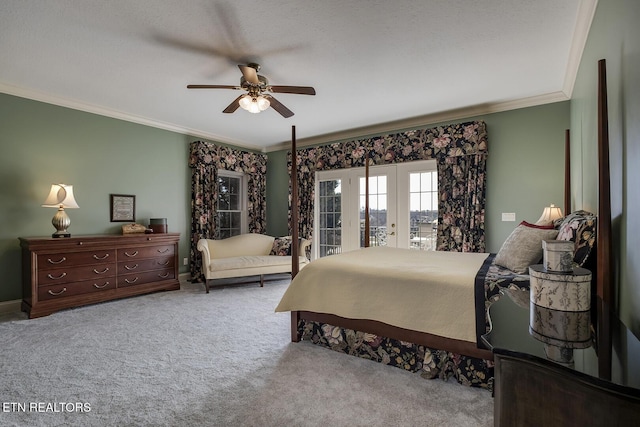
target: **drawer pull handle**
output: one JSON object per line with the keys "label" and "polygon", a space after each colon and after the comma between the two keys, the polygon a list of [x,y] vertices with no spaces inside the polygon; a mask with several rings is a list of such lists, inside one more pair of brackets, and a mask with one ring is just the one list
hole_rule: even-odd
{"label": "drawer pull handle", "polygon": [[109,268],[108,267],[106,268],[102,271],[98,271],[95,269],[93,269],[93,272],[97,274],[103,274],[109,271]]}
{"label": "drawer pull handle", "polygon": [[130,270],[132,270],[137,269],[138,265],[139,264],[136,264],[132,266],[124,265],[125,269]]}
{"label": "drawer pull handle", "polygon": [[53,290],[48,290],[48,293],[51,295],[56,296],[60,295],[68,290],[67,289],[66,287],[61,290],[62,291],[57,292],[51,291]]}
{"label": "drawer pull handle", "polygon": [[67,274],[66,272],[63,272],[60,276],[56,277],[50,274],[47,274],[48,279],[57,280],[64,278]]}
{"label": "drawer pull handle", "polygon": [[167,273],[169,272],[162,274],[160,273],[159,272],[158,277],[165,278],[169,277],[170,273]]}
{"label": "drawer pull handle", "polygon": [[93,286],[98,289],[101,289],[107,286],[108,284],[109,286],[109,282],[105,282],[102,286],[99,285],[94,283]]}
{"label": "drawer pull handle", "polygon": [[163,263],[158,261],[157,264],[160,265],[165,266],[169,265],[170,261],[171,260],[167,260],[167,261]]}
{"label": "drawer pull handle", "polygon": [[157,252],[160,253],[165,253],[169,251],[171,249],[167,248],[163,248],[165,249],[157,249]]}
{"label": "drawer pull handle", "polygon": [[49,258],[46,260],[51,264],[59,264],[65,261],[66,261],[66,257],[62,257],[59,261],[55,261]]}
{"label": "drawer pull handle", "polygon": [[136,277],[136,278],[132,280],[126,279],[125,280],[126,283],[130,284],[134,283],[138,281],[138,277]]}
{"label": "drawer pull handle", "polygon": [[93,255],[94,259],[99,260],[103,260],[109,257],[109,253],[106,253],[104,256],[100,257],[99,256],[95,254]]}
{"label": "drawer pull handle", "polygon": [[138,252],[139,251],[136,251],[131,254],[127,252],[124,252],[127,257],[133,257],[137,256]]}

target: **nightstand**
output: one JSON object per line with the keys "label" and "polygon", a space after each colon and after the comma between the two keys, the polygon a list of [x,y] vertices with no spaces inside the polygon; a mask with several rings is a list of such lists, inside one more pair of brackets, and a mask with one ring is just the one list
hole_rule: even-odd
{"label": "nightstand", "polygon": [[640,419],[640,341],[616,318],[612,323],[613,361],[611,381],[601,378],[598,372],[598,356],[594,345],[584,348],[573,348],[573,362],[568,364],[556,362],[548,357],[544,342],[537,339],[530,332],[531,310],[528,291],[506,290],[500,299],[489,307],[491,331],[482,336],[482,340],[494,353],[495,366],[494,401],[494,426],[552,426],[585,425],[593,426],[636,425]]}

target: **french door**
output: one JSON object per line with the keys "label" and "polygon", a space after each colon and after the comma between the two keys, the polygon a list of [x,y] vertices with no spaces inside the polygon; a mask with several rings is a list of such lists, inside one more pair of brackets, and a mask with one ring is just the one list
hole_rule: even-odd
{"label": "french door", "polygon": [[437,220],[437,177],[435,161],[419,161],[407,163],[370,167],[369,176],[369,229],[365,231],[365,168],[355,168],[340,170],[318,172],[316,176],[315,225],[313,241],[313,258],[320,257],[364,247],[364,236],[368,231],[371,246],[386,246],[408,248],[420,250],[435,250]]}
{"label": "french door", "polygon": [[365,233],[369,233],[370,246],[384,246],[397,247],[397,214],[396,191],[396,169],[395,165],[369,167],[369,230],[365,230],[365,204],[366,194],[364,168],[356,169],[358,193],[357,206],[359,221],[359,242],[358,247],[364,247]]}

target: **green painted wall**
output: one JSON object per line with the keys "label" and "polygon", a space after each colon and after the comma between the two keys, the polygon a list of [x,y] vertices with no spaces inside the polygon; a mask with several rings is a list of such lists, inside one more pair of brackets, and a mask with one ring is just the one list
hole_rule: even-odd
{"label": "green painted wall", "polygon": [[109,213],[109,193],[136,195],[136,221],[146,225],[150,217],[167,217],[170,232],[181,232],[180,259],[189,255],[187,235],[190,225],[189,217],[190,205],[190,171],[188,167],[188,144],[193,138],[171,132],[12,96],[0,94],[0,180],[4,183],[0,192],[0,275],[3,279],[0,288],[0,301],[22,299],[19,236],[46,236],[56,231],[50,223],[56,209],[40,207],[52,183],[73,184],[75,197],[80,207],[66,211],[71,219],[70,233],[74,235],[112,233],[120,234],[122,223],[111,223]]}
{"label": "green painted wall", "polygon": [[[564,190],[564,152],[565,130],[569,128],[569,101],[469,118],[457,121],[484,120],[487,125],[489,152],[487,178],[486,239],[487,251],[496,252],[517,224],[523,220],[534,222],[540,217],[543,207],[553,203],[562,207]],[[286,165],[286,150],[269,153],[267,189],[268,201],[268,214],[267,231],[276,235],[288,234],[287,212],[288,180]],[[516,222],[502,222],[501,215],[504,211],[516,213]],[[432,127],[438,124],[430,124],[425,127]]]}
{"label": "green painted wall", "polygon": [[572,163],[574,190],[578,196],[574,201],[574,206],[582,207],[593,212],[597,211],[597,64],[599,59],[606,59],[608,95],[612,209],[614,262],[617,290],[616,296],[620,319],[640,338],[640,248],[636,240],[640,234],[640,193],[637,188],[640,181],[640,24],[640,3],[636,0],[609,0],[599,2],[582,58],[571,102]]}
{"label": "green painted wall", "polygon": [[[19,236],[46,236],[54,231],[50,222],[55,210],[40,207],[52,182],[72,183],[80,209],[68,211],[72,223],[69,231],[75,235],[109,233],[119,233],[122,224],[109,222],[109,193],[136,195],[137,222],[146,223],[150,217],[168,217],[170,231],[181,232],[180,259],[189,255],[188,242],[190,206],[190,171],[187,165],[189,144],[193,137],[12,96],[0,94],[0,172],[6,184],[0,192],[0,271],[5,279],[0,289],[0,301],[21,299]],[[515,212],[518,220],[536,221],[544,205],[551,203],[562,204],[562,152],[564,132],[569,123],[568,101],[472,118],[485,120],[489,133],[490,155],[488,165],[487,216],[487,250],[495,253],[516,224],[501,221],[501,212]],[[286,151],[277,151],[268,154],[267,197],[267,232],[272,235],[287,235],[287,211],[288,177],[286,171]],[[182,265],[181,272],[188,271]]]}
{"label": "green painted wall", "polygon": [[267,234],[274,236],[283,236],[289,234],[288,227],[288,200],[289,178],[287,170],[287,160],[286,156],[287,152],[283,150],[268,153],[267,168],[267,187],[266,191],[267,195]]}

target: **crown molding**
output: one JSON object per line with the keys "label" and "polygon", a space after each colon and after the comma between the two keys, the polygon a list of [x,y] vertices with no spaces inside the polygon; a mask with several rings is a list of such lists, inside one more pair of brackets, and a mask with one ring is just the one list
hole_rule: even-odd
{"label": "crown molding", "polygon": [[[534,97],[484,104],[409,118],[402,120],[343,130],[302,139],[297,141],[298,147],[310,146],[396,132],[449,121],[453,121],[488,114],[529,107],[563,101],[570,99],[564,91],[560,91]],[[221,136],[208,133],[114,110],[29,89],[17,87],[0,82],[0,92],[37,101],[90,113],[139,124],[199,138],[250,150],[266,153],[288,149],[290,145],[290,141],[284,141],[268,147],[261,147],[244,143]]]}
{"label": "crown molding", "polygon": [[236,140],[233,140],[220,135],[212,134],[195,129],[193,129],[132,114],[87,103],[72,99],[62,97],[43,92],[16,86],[0,82],[0,93],[11,95],[80,111],[125,121],[195,137],[244,148],[251,150],[263,152],[263,147],[259,146],[241,143]]}
{"label": "crown molding", "polygon": [[563,88],[563,92],[571,99],[578,71],[592,22],[597,8],[598,0],[583,0],[579,6],[577,18],[570,49]]}
{"label": "crown molding", "polygon": [[[445,122],[449,122],[489,114],[524,108],[564,101],[571,99],[562,91],[520,99],[475,105],[469,107],[413,117],[406,119],[339,131],[306,138],[297,139],[296,143],[298,147],[313,146],[371,136],[388,134]],[[290,149],[290,142],[283,142],[278,144],[267,147],[265,151],[270,152]]]}

